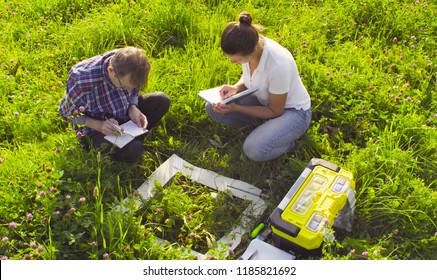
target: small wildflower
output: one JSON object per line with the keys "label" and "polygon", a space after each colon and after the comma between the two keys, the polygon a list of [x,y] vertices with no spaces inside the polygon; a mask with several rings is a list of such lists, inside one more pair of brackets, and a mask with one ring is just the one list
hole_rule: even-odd
{"label": "small wildflower", "polygon": [[27,253],[23,255],[23,260],[30,260],[30,258],[29,253],[28,255]]}
{"label": "small wildflower", "polygon": [[103,253],[102,257],[104,258],[102,259],[106,259],[110,256],[109,255],[108,253]]}
{"label": "small wildflower", "polygon": [[37,185],[38,189],[39,188],[43,187],[42,181],[41,183],[40,181]]}
{"label": "small wildflower", "polygon": [[45,191],[41,191],[39,194],[41,197],[45,195]]}
{"label": "small wildflower", "polygon": [[79,109],[80,113],[81,112],[85,111],[85,107],[84,106],[80,106]]}
{"label": "small wildflower", "polygon": [[231,235],[234,236],[238,233],[236,231],[234,228],[231,232]]}
{"label": "small wildflower", "polygon": [[70,201],[71,200],[71,196],[70,195],[66,195],[65,197],[66,201]]}
{"label": "small wildflower", "polygon": [[[192,220],[192,216],[190,215],[191,216],[187,216],[187,220],[190,221]],[[437,114],[436,113],[436,115],[437,115]]]}
{"label": "small wildflower", "polygon": [[54,212],[53,211],[53,215],[56,217],[59,217],[61,214],[62,213],[58,210]]}
{"label": "small wildflower", "polygon": [[366,251],[362,253],[362,256],[367,257],[368,257],[368,252]]}
{"label": "small wildflower", "polygon": [[415,40],[416,40],[416,38],[413,34],[410,38],[410,39]]}
{"label": "small wildflower", "polygon": [[8,241],[8,237],[4,236],[3,238],[2,236],[2,242],[7,242]]}
{"label": "small wildflower", "polygon": [[9,225],[9,229],[16,229],[17,225],[15,222],[10,222]]}
{"label": "small wildflower", "polygon": [[37,245],[36,243],[32,241],[32,242],[29,243],[29,247],[34,249],[35,247],[36,249]]}
{"label": "small wildflower", "polygon": [[351,249],[350,251],[350,255],[354,255],[356,252],[356,250],[355,249]]}
{"label": "small wildflower", "polygon": [[190,238],[194,238],[195,236],[195,235],[192,231],[189,235]]}
{"label": "small wildflower", "polygon": [[0,158],[0,163],[1,165],[4,161],[4,159],[2,158]]}
{"label": "small wildflower", "polygon": [[14,59],[10,59],[10,61],[9,61],[11,64],[14,63]]}
{"label": "small wildflower", "polygon": [[53,186],[51,186],[50,189],[50,193],[56,193],[57,192],[57,188],[56,188]]}
{"label": "small wildflower", "polygon": [[159,207],[157,208],[156,209],[156,213],[159,214],[163,213],[163,208]]}
{"label": "small wildflower", "polygon": [[402,56],[400,56],[399,59],[402,60],[405,58]]}
{"label": "small wildflower", "polygon": [[8,260],[8,257],[6,256],[2,256],[1,260]]}
{"label": "small wildflower", "polygon": [[77,131],[76,133],[76,137],[80,138],[81,136],[82,138],[82,134],[83,135],[81,131]]}
{"label": "small wildflower", "polygon": [[395,44],[398,40],[398,38],[396,37],[395,38],[394,36],[393,41]]}
{"label": "small wildflower", "polygon": [[44,247],[41,245],[39,245],[37,249],[37,252],[40,253],[44,250]]}
{"label": "small wildflower", "polygon": [[77,110],[76,109],[73,113],[73,117],[77,117],[79,114]]}
{"label": "small wildflower", "polygon": [[328,76],[330,76],[331,73],[329,71],[325,74]]}
{"label": "small wildflower", "polygon": [[228,244],[231,248],[232,247],[234,243],[232,242],[234,241],[229,241]]}
{"label": "small wildflower", "polygon": [[415,68],[418,66],[416,65],[418,64],[414,63],[411,65]]}
{"label": "small wildflower", "polygon": [[60,151],[61,153],[60,148],[56,148],[55,152],[58,153],[60,153]]}
{"label": "small wildflower", "polygon": [[437,232],[435,232],[434,236],[436,236],[437,238]]}
{"label": "small wildflower", "polygon": [[33,217],[32,213],[28,213],[27,216],[27,220],[29,220],[33,219]]}
{"label": "small wildflower", "polygon": [[392,63],[391,65],[390,63],[390,68],[394,68],[395,66],[396,65]]}
{"label": "small wildflower", "polygon": [[19,116],[19,112],[15,111],[14,114],[15,117],[18,117]]}
{"label": "small wildflower", "polygon": [[74,213],[76,210],[76,208],[75,207],[71,207],[70,210],[70,212]]}
{"label": "small wildflower", "polygon": [[409,97],[407,97],[403,100],[406,102],[411,102],[412,100],[412,98],[408,96]]}
{"label": "small wildflower", "polygon": [[235,254],[233,250],[230,250],[228,251],[230,256],[234,255]]}
{"label": "small wildflower", "polygon": [[86,202],[86,198],[85,197],[81,197],[79,200],[80,203],[82,203]]}
{"label": "small wildflower", "polygon": [[98,246],[97,245],[97,243],[98,242],[95,241],[91,242],[91,246],[94,247]]}

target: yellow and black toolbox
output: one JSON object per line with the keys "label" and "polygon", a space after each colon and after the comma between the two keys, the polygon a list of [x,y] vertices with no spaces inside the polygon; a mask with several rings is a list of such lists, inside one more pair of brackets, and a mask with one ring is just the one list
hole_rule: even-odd
{"label": "yellow and black toolbox", "polygon": [[[273,254],[279,249],[294,256],[301,255],[315,255],[321,253],[321,246],[325,238],[334,238],[329,229],[335,226],[351,231],[352,219],[355,202],[355,184],[352,173],[334,164],[322,159],[313,158],[309,163],[282,200],[267,219],[267,227],[263,224],[254,231],[251,236],[258,240],[249,245],[242,257],[251,259],[255,256],[259,259],[263,259],[263,252],[267,259],[275,259],[275,255],[279,259],[283,259],[283,254]],[[267,253],[266,244],[260,247],[260,241],[271,243],[272,251]]]}

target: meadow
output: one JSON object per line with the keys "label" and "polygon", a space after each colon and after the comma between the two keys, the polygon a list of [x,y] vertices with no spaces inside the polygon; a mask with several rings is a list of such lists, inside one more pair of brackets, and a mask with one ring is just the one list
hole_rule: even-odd
{"label": "meadow", "polygon": [[[268,204],[267,214],[274,209],[312,158],[322,158],[352,172],[356,182],[356,205],[352,231],[341,238],[324,244],[321,259],[383,259],[418,260],[437,259],[437,101],[436,97],[437,43],[437,5],[435,1],[415,0],[365,0],[361,1],[213,0],[9,0],[0,5],[0,238],[0,255],[5,259],[193,259],[185,250],[191,246],[209,248],[216,259],[236,259],[244,250],[250,236],[234,252],[217,251],[210,223],[195,214],[190,219],[191,229],[175,233],[170,231],[185,222],[178,212],[187,206],[177,202],[179,195],[163,191],[159,200],[147,203],[148,209],[131,208],[125,213],[116,208],[126,197],[133,200],[138,198],[137,190],[156,168],[174,153],[192,164],[251,184],[263,190]],[[236,20],[241,11],[249,11],[257,24],[264,26],[262,34],[277,41],[291,51],[297,63],[301,77],[311,96],[313,119],[305,138],[299,141],[295,151],[269,162],[252,162],[242,154],[242,144],[248,131],[225,127],[211,121],[205,112],[204,103],[197,95],[198,91],[238,80],[242,68],[230,62],[220,50],[220,35],[226,23]],[[145,141],[146,152],[142,161],[135,165],[113,162],[96,151],[84,152],[78,145],[75,133],[56,111],[63,96],[69,68],[81,60],[126,45],[144,48],[153,66],[145,92],[162,91],[168,94],[172,102],[170,110],[158,127],[151,131]],[[176,242],[158,246],[154,237],[175,235]],[[200,198],[186,203],[212,207],[212,201]],[[218,218],[228,223],[238,218],[232,215]],[[200,235],[209,237],[201,244],[193,244]],[[178,239],[185,240],[183,246],[174,246]]]}

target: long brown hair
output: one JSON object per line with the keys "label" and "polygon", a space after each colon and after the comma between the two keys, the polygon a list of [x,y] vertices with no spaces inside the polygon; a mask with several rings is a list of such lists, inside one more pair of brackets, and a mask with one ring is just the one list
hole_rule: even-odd
{"label": "long brown hair", "polygon": [[252,16],[247,12],[241,12],[239,16],[239,22],[232,22],[228,23],[223,32],[221,38],[221,47],[223,52],[229,55],[234,55],[236,54],[244,56],[251,54],[255,49],[258,43],[259,39],[259,35],[258,31],[262,28],[258,25],[252,25]]}

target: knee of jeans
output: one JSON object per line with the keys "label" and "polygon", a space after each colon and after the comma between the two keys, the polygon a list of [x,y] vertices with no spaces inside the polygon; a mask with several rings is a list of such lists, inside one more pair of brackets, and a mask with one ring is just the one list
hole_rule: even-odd
{"label": "knee of jeans", "polygon": [[248,141],[245,141],[243,145],[243,151],[246,156],[250,159],[257,162],[262,161],[266,161],[265,156],[262,152],[261,148]]}
{"label": "knee of jeans", "polygon": [[211,104],[207,102],[205,106],[205,109],[210,118],[214,120],[217,120],[216,115],[217,114],[213,109],[212,105]]}

